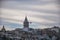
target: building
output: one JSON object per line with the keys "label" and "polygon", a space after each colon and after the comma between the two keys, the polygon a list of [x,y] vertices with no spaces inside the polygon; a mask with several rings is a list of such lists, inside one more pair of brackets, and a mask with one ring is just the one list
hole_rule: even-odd
{"label": "building", "polygon": [[[24,26],[21,30],[21,28],[17,28],[14,30],[10,31],[6,31],[5,27],[3,26],[0,32],[0,40],[5,37],[6,38],[9,40],[56,40],[58,38],[54,35],[55,33],[55,29],[60,29],[55,27],[55,28],[40,29],[34,29],[29,27],[29,22],[26,16],[25,19],[23,23],[23,27]],[[54,31],[53,32],[53,30],[54,30]],[[59,30],[59,32],[60,32],[60,31]],[[50,36],[50,37],[49,38],[49,36]],[[60,39],[60,36],[59,37]]]}
{"label": "building", "polygon": [[1,32],[6,32],[6,30],[4,26],[4,24],[1,30]]}
{"label": "building", "polygon": [[29,22],[27,18],[27,16],[26,16],[24,21],[23,24],[24,28],[23,29],[24,31],[28,31],[29,29]]}

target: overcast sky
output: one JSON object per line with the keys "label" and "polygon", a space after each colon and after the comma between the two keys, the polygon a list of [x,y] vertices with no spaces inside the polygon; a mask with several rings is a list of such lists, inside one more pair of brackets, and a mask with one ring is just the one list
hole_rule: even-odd
{"label": "overcast sky", "polygon": [[55,26],[60,26],[59,23],[60,25],[59,18],[60,18],[59,15],[59,6],[58,8],[59,5],[57,0],[12,0],[14,1],[10,0],[3,0],[5,1],[0,1],[1,5],[0,3],[1,7],[0,5],[0,30],[4,24],[6,26],[4,27],[8,30],[9,28],[9,30],[17,28],[23,28],[23,22],[25,18],[26,15],[30,23],[31,22],[32,22],[29,27],[32,28],[40,28],[38,29],[43,28],[47,28]]}

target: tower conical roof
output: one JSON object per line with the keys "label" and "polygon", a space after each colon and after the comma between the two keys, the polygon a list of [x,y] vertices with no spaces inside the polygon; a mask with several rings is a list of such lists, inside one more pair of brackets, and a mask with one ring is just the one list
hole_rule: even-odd
{"label": "tower conical roof", "polygon": [[4,32],[6,31],[4,25],[3,28],[2,27],[1,31]]}
{"label": "tower conical roof", "polygon": [[27,16],[26,16],[24,21],[27,22],[28,22]]}
{"label": "tower conical roof", "polygon": [[27,17],[28,16],[26,16],[23,24],[24,28],[29,28],[29,23]]}

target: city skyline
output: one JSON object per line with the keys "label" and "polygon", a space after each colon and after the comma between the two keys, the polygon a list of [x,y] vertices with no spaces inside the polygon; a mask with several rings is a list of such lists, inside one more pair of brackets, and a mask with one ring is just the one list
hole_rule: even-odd
{"label": "city skyline", "polygon": [[17,28],[23,28],[23,22],[25,18],[26,15],[27,17],[29,22],[33,22],[28,26],[31,28],[37,28],[35,29],[40,28],[38,29],[43,28],[47,28],[55,26],[60,26],[59,17],[60,19],[59,14],[58,7],[56,7],[60,5],[57,3],[57,0],[16,0],[14,1],[10,0],[12,1],[6,0],[5,1],[1,1],[0,0],[1,4],[0,10],[1,8],[0,12],[1,10],[0,15],[1,13],[0,18],[0,28],[4,25],[5,25],[6,29],[10,29],[11,30]]}

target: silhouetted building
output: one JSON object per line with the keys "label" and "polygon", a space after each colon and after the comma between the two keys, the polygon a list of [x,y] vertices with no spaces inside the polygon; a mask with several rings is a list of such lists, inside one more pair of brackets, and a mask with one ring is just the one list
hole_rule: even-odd
{"label": "silhouetted building", "polygon": [[27,18],[26,16],[23,24],[24,28],[29,28],[29,23]]}
{"label": "silhouetted building", "polygon": [[5,30],[5,29],[4,25],[2,29],[1,28],[0,36],[0,40],[6,40],[4,39],[9,40],[60,40],[60,28],[55,26],[52,28],[41,29],[37,29],[29,28],[29,22],[26,16],[25,19],[23,23],[23,27],[24,25],[23,29],[17,28],[14,30],[9,31]]}
{"label": "silhouetted building", "polygon": [[1,32],[6,32],[4,25],[3,28],[2,27]]}
{"label": "silhouetted building", "polygon": [[29,27],[29,23],[26,15],[24,22],[23,23],[24,28],[23,29],[23,30],[28,31]]}

